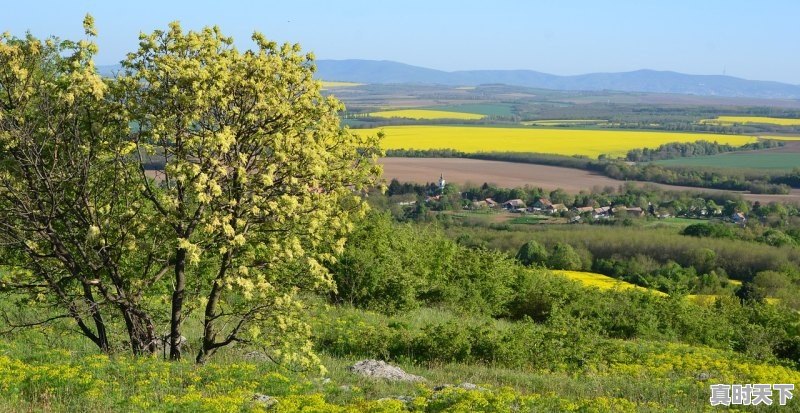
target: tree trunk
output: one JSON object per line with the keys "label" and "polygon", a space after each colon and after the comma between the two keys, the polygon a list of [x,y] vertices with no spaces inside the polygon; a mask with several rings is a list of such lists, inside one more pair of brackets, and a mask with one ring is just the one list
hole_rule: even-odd
{"label": "tree trunk", "polygon": [[175,289],[172,295],[172,301],[170,331],[170,360],[178,360],[181,358],[180,349],[180,332],[185,285],[186,281],[185,279],[186,249],[179,248],[177,251],[175,265]]}
{"label": "tree trunk", "polygon": [[97,341],[96,343],[104,353],[109,351],[109,343],[105,325],[97,303],[94,298],[90,286],[83,284],[84,296],[89,306],[89,312],[95,324]]}
{"label": "tree trunk", "polygon": [[217,307],[222,290],[221,283],[225,277],[227,270],[230,266],[232,258],[232,253],[228,250],[223,257],[218,274],[212,287],[205,310],[204,319],[204,327],[202,344],[196,359],[197,364],[203,364],[215,351],[217,347],[215,345],[216,331],[214,326],[214,322],[216,318]]}

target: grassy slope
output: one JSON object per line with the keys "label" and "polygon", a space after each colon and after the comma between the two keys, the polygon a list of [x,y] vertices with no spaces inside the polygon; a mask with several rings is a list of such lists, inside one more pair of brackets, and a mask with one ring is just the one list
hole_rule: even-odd
{"label": "grassy slope", "polygon": [[[96,354],[81,341],[66,340],[55,350],[47,336],[28,332],[0,341],[0,412],[32,411],[130,412],[149,411],[261,411],[261,407],[250,399],[256,393],[267,394],[279,400],[276,411],[397,411],[403,404],[381,398],[401,395],[414,397],[415,411],[490,411],[510,411],[513,405],[521,407],[519,411],[697,411],[707,408],[708,383],[800,382],[800,372],[785,367],[758,362],[732,352],[665,342],[607,340],[592,350],[606,354],[604,363],[585,365],[582,370],[536,370],[524,368],[511,369],[482,364],[451,363],[423,365],[401,360],[392,362],[428,380],[422,384],[384,382],[359,377],[347,372],[347,367],[364,356],[357,354],[333,356],[323,354],[323,362],[330,373],[321,377],[283,370],[271,363],[251,359],[243,349],[229,349],[201,367],[187,361],[169,363],[153,358],[135,359],[122,355],[111,358]],[[469,325],[485,321],[432,309],[421,309],[393,318],[353,309],[337,308],[320,317],[326,323],[342,323],[336,320],[354,320],[345,332],[369,331],[370,326],[402,324],[414,332],[427,323],[456,320]],[[435,394],[432,387],[441,384],[458,384],[464,382],[476,383],[486,390],[466,391],[452,388]],[[495,328],[504,328],[505,322],[494,321]]]}

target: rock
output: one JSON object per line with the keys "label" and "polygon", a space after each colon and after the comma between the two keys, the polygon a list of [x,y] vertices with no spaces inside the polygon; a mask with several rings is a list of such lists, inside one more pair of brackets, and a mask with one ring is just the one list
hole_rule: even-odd
{"label": "rock", "polygon": [[324,378],[321,383],[324,384],[329,384],[331,381],[331,379],[329,378]]}
{"label": "rock", "polygon": [[[161,338],[156,338],[154,342],[159,352],[165,352],[165,354],[169,352],[170,340],[170,335],[165,335]],[[183,353],[183,350],[189,347],[188,344],[188,339],[184,336],[180,335],[178,342],[178,348],[181,353]]]}
{"label": "rock", "polygon": [[413,403],[414,399],[414,398],[410,396],[406,396],[400,395],[402,396],[390,396],[382,398],[377,401],[381,401],[396,400],[403,402],[405,404],[409,404]]}
{"label": "rock", "polygon": [[477,390],[480,388],[476,385],[468,382],[464,382],[458,385],[460,386],[457,387],[467,390]]}
{"label": "rock", "polygon": [[339,386],[339,389],[344,392],[349,392],[351,391],[351,387],[347,385],[343,385]]}
{"label": "rock", "polygon": [[699,381],[705,381],[710,379],[710,374],[705,372],[701,372],[696,375],[696,379]]}
{"label": "rock", "polygon": [[413,382],[426,380],[422,377],[407,373],[398,367],[388,364],[383,361],[369,359],[360,361],[349,368],[351,372],[367,377],[383,379],[391,381],[409,381]]}
{"label": "rock", "polygon": [[257,393],[253,396],[252,400],[263,405],[265,406],[263,407],[269,408],[277,404],[278,400],[270,396],[258,393]]}

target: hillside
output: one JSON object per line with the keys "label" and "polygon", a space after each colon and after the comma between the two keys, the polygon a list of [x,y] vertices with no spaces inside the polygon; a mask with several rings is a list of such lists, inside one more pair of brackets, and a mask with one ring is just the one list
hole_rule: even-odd
{"label": "hillside", "polygon": [[711,75],[692,75],[666,71],[645,70],[617,73],[595,73],[571,76],[561,76],[529,70],[470,70],[449,72],[409,65],[397,62],[349,59],[345,60],[317,60],[317,76],[323,79],[383,84],[402,83],[433,84],[468,86],[497,83],[519,86],[559,90],[610,90],[632,92],[670,93],[709,96],[744,97],[786,99],[800,99],[800,86],[776,82],[748,80],[729,76]]}

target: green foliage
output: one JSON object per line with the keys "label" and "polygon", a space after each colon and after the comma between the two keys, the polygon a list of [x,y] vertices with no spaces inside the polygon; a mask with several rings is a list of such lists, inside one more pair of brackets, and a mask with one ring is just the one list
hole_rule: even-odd
{"label": "green foliage", "polygon": [[511,294],[510,285],[518,270],[513,261],[504,254],[494,251],[462,247],[447,238],[438,230],[407,224],[394,224],[388,214],[373,213],[368,216],[350,238],[343,253],[331,268],[338,291],[331,296],[335,302],[354,305],[391,314],[396,312],[415,308],[421,305],[444,305],[460,311],[494,315],[501,313]]}
{"label": "green foliage", "polygon": [[566,243],[556,243],[553,247],[549,255],[547,263],[549,268],[564,270],[580,270],[583,266],[580,255],[575,250],[572,246]]}
{"label": "green foliage", "polygon": [[548,253],[545,247],[536,241],[531,240],[527,242],[521,247],[517,253],[516,258],[521,264],[528,266],[536,264],[542,265],[546,263],[548,259]]}

